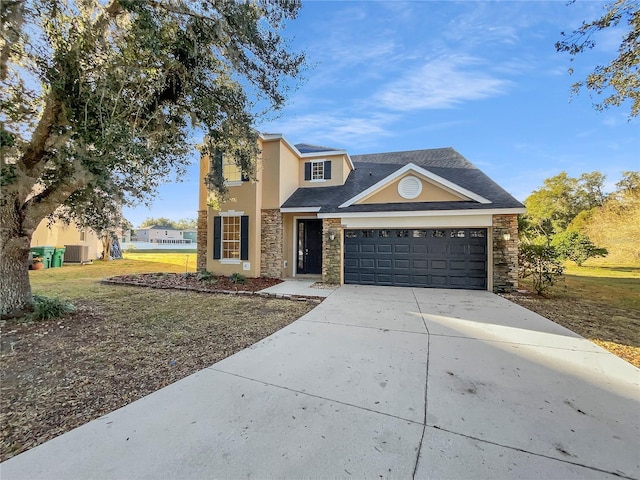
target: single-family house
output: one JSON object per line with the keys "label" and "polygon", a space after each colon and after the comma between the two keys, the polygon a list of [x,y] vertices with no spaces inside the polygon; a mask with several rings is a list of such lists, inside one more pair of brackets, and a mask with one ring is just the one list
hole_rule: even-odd
{"label": "single-family house", "polygon": [[152,225],[154,226],[139,228],[135,230],[135,237],[136,241],[160,244],[176,244],[193,243],[189,238],[185,239],[183,235],[183,231],[169,227]]}
{"label": "single-family house", "polygon": [[476,289],[506,292],[517,287],[517,253],[518,237],[517,216],[525,207],[453,148],[442,148],[350,156],[345,150],[306,144],[291,145],[281,134],[262,134],[259,138],[260,151],[256,182],[241,177],[233,158],[222,154],[223,172],[229,191],[229,200],[221,204],[213,202],[203,179],[211,169],[211,159],[205,156],[201,160],[198,223],[198,269],[226,275],[238,272],[248,276],[293,277],[312,274],[329,283]]}

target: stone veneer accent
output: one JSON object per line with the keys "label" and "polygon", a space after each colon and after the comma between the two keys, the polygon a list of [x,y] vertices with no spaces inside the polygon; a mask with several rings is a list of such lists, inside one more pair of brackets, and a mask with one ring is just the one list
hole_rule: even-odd
{"label": "stone veneer accent", "polygon": [[282,277],[283,267],[283,221],[281,212],[277,209],[263,209],[261,213],[261,257],[260,276],[278,278]]}
{"label": "stone veneer accent", "polygon": [[208,215],[207,210],[198,210],[197,229],[197,271],[205,271],[207,268],[207,250],[208,230],[207,232],[208,224],[207,219]]}
{"label": "stone veneer accent", "polygon": [[[323,219],[323,227],[322,278],[323,282],[333,284],[341,284],[342,274],[342,260],[343,238],[343,231],[340,219]],[[334,240],[330,240],[330,232],[335,234]]]}
{"label": "stone veneer accent", "polygon": [[[518,287],[518,246],[519,242],[517,217],[516,213],[507,215],[493,215],[493,288],[494,292],[510,292],[514,290]],[[510,240],[506,241],[502,238],[505,233],[510,233]]]}

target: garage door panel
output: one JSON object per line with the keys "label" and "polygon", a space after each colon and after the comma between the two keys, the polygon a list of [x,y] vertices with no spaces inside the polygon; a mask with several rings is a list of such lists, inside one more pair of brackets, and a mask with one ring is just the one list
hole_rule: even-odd
{"label": "garage door panel", "polygon": [[447,261],[445,260],[432,260],[431,263],[431,269],[434,270],[446,270],[447,268]]}
{"label": "garage door panel", "polygon": [[377,259],[376,263],[376,267],[379,269],[391,269],[393,265],[393,262],[391,258],[387,258],[385,259]]}
{"label": "garage door panel", "polygon": [[409,254],[410,252],[410,246],[407,244],[395,244],[393,248],[393,252],[396,254]]}
{"label": "garage door panel", "polygon": [[396,259],[393,263],[393,267],[396,269],[404,269],[408,270],[410,268],[411,264],[410,260],[408,259]]}
{"label": "garage door panel", "polygon": [[411,267],[416,270],[426,270],[428,267],[428,260],[426,259],[420,259],[412,258],[411,263]]}
{"label": "garage door panel", "polygon": [[346,283],[428,287],[485,289],[487,280],[487,260],[486,229],[381,229],[377,230],[345,230],[344,265],[344,278]]}
{"label": "garage door panel", "polygon": [[393,251],[393,246],[390,244],[380,244],[376,246],[376,252],[379,254],[391,254]]}
{"label": "garage door panel", "polygon": [[428,246],[426,242],[424,243],[418,244],[414,244],[410,246],[411,250],[411,254],[418,255],[423,255],[428,253]]}
{"label": "garage door panel", "polygon": [[375,258],[361,258],[359,262],[359,268],[362,269],[374,269],[376,265],[375,264]]}

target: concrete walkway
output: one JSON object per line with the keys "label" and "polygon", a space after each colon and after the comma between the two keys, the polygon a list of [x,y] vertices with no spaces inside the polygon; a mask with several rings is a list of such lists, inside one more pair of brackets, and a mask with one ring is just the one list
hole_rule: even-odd
{"label": "concrete walkway", "polygon": [[560,326],[488,292],[351,286],[343,286],[307,315],[263,341],[181,381],[1,464],[2,480],[22,478],[72,479],[201,478],[547,478],[640,478],[640,370],[623,361]]}
{"label": "concrete walkway", "polygon": [[321,288],[316,286],[321,281],[320,278],[315,279],[295,278],[290,278],[278,284],[260,291],[261,292],[285,296],[323,297],[328,297],[337,289],[332,287],[324,286]]}

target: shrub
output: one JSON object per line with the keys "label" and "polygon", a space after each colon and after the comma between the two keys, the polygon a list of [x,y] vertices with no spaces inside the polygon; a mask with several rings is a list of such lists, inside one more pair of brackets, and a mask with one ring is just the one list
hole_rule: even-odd
{"label": "shrub", "polygon": [[524,278],[531,277],[535,291],[538,295],[542,295],[561,278],[564,270],[559,254],[554,247],[546,245],[526,244],[521,244],[519,252],[519,277]]}
{"label": "shrub", "polygon": [[566,231],[558,234],[553,238],[552,244],[556,249],[561,258],[570,259],[580,266],[589,258],[602,257],[606,256],[608,253],[607,249],[598,247],[585,235],[576,231]]}
{"label": "shrub", "polygon": [[217,282],[217,279],[215,275],[211,272],[204,270],[206,271],[201,271],[197,273],[196,277],[199,282],[206,284],[213,284]]}
{"label": "shrub", "polygon": [[71,304],[60,299],[54,298],[50,298],[38,295],[33,295],[33,311],[31,315],[32,319],[37,320],[47,320],[61,317],[75,310],[75,307]]}
{"label": "shrub", "polygon": [[239,273],[233,273],[229,278],[232,283],[239,284],[245,284],[246,282],[246,277],[243,275]]}

